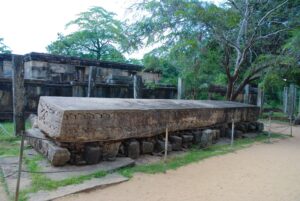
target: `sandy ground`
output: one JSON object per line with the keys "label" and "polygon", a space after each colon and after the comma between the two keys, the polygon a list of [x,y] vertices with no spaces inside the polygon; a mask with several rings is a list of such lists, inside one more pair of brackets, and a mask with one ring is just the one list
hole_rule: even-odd
{"label": "sandy ground", "polygon": [[[294,127],[294,137],[284,140],[274,141],[270,144],[261,143],[239,151],[221,156],[215,157],[186,166],[173,171],[169,171],[165,174],[148,175],[146,174],[137,174],[128,182],[102,189],[95,190],[87,193],[82,193],[59,199],[59,201],[81,201],[85,200],[102,201],[184,201],[242,201],[300,201],[300,127]],[[281,128],[274,131],[281,131]]]}

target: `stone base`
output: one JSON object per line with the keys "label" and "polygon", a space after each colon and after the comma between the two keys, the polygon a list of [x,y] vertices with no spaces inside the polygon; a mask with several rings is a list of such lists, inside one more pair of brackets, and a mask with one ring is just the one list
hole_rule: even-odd
{"label": "stone base", "polygon": [[30,145],[37,151],[43,155],[46,156],[53,166],[62,166],[66,164],[70,159],[70,153],[67,148],[63,148],[57,145],[45,136],[39,129],[35,128],[26,131],[27,140]]}
{"label": "stone base", "polygon": [[[38,129],[32,129],[26,132],[33,138],[29,138],[29,144],[33,146],[36,150],[46,156],[53,166],[61,166],[67,163],[76,165],[95,164],[99,163],[101,161],[114,161],[117,156],[126,157],[137,159],[142,154],[162,154],[165,150],[165,133],[151,138],[139,138],[116,142],[117,141],[107,142],[70,143],[60,143],[58,145],[51,141]],[[214,128],[209,129],[201,128],[173,132],[169,132],[168,152],[175,151],[179,151],[190,148],[194,145],[200,148],[205,148],[217,143],[220,138],[225,135],[229,140],[231,137],[231,124],[221,126],[219,125]],[[234,138],[239,138],[243,137],[243,134],[251,132],[261,132],[263,129],[263,124],[258,122],[239,122],[235,124]]]}

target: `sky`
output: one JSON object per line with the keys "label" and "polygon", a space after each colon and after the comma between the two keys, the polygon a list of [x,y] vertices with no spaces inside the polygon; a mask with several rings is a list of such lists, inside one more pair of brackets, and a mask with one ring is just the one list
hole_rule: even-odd
{"label": "sky", "polygon": [[[52,42],[55,41],[59,32],[66,33],[65,26],[68,22],[75,19],[77,14],[87,10],[93,6],[100,6],[109,11],[117,13],[119,19],[122,19],[130,12],[126,9],[137,0],[2,0],[0,4],[1,11],[0,12],[0,38],[4,38],[4,43],[9,46],[13,53],[18,54],[24,54],[32,52],[46,52],[46,46]],[[143,54],[151,50],[151,47],[133,53],[130,55],[126,55],[126,57],[141,59]],[[209,0],[218,3],[224,0]]]}

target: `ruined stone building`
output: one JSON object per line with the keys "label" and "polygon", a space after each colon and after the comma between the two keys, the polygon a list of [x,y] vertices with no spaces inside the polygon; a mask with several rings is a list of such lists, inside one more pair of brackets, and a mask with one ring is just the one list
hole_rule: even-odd
{"label": "ruined stone building", "polygon": [[[23,56],[24,60],[24,68],[26,107],[26,114],[35,113],[37,109],[39,96],[62,96],[87,97],[88,93],[92,97],[133,98],[133,82],[135,77],[139,86],[138,94],[139,98],[161,98],[168,99],[175,98],[177,92],[175,86],[160,84],[160,73],[143,71],[143,66],[137,65],[103,61],[82,59],[74,57],[59,56],[55,55],[38,53],[30,53]],[[0,54],[0,120],[11,119],[13,110],[12,103],[12,54]],[[151,88],[147,87],[147,83],[155,83],[156,88]],[[89,85],[89,75],[91,81]]]}

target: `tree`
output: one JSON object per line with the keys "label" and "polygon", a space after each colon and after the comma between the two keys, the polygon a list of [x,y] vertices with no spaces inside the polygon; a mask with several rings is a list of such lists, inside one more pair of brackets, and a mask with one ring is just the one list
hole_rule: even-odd
{"label": "tree", "polygon": [[[136,5],[138,9],[142,10],[145,14],[140,21],[135,24],[132,29],[137,37],[149,44],[159,42],[164,45],[172,47],[180,42],[182,45],[181,49],[186,49],[192,45],[181,41],[193,41],[194,45],[194,51],[200,55],[206,44],[216,43],[222,58],[219,62],[220,71],[225,73],[227,80],[227,91],[226,98],[229,100],[235,100],[246,84],[250,83],[259,79],[262,73],[271,66],[279,65],[282,57],[278,57],[278,47],[280,47],[285,39],[291,24],[289,20],[286,16],[290,17],[291,9],[294,9],[295,2],[276,0],[271,1],[245,0],[228,0],[223,7],[218,7],[213,4],[206,3],[196,0],[168,0],[164,1],[154,0],[146,0],[142,3]],[[198,56],[199,60],[190,58],[190,61],[195,61],[194,64],[201,62],[201,57]],[[299,3],[295,5],[299,9]],[[204,65],[198,65],[200,68]]]}
{"label": "tree", "polygon": [[121,52],[122,47],[129,43],[124,33],[124,25],[119,21],[115,17],[115,13],[109,12],[104,9],[100,7],[93,7],[85,12],[80,13],[77,18],[73,21],[69,22],[66,27],[74,26],[78,28],[78,30],[68,35],[58,34],[57,40],[51,43],[47,48],[48,52],[53,54],[57,54],[73,56],[77,56],[85,58],[89,58],[93,59],[102,60],[125,61],[125,59]]}
{"label": "tree", "polygon": [[0,53],[11,53],[11,51],[3,42],[3,38],[0,38]]}

